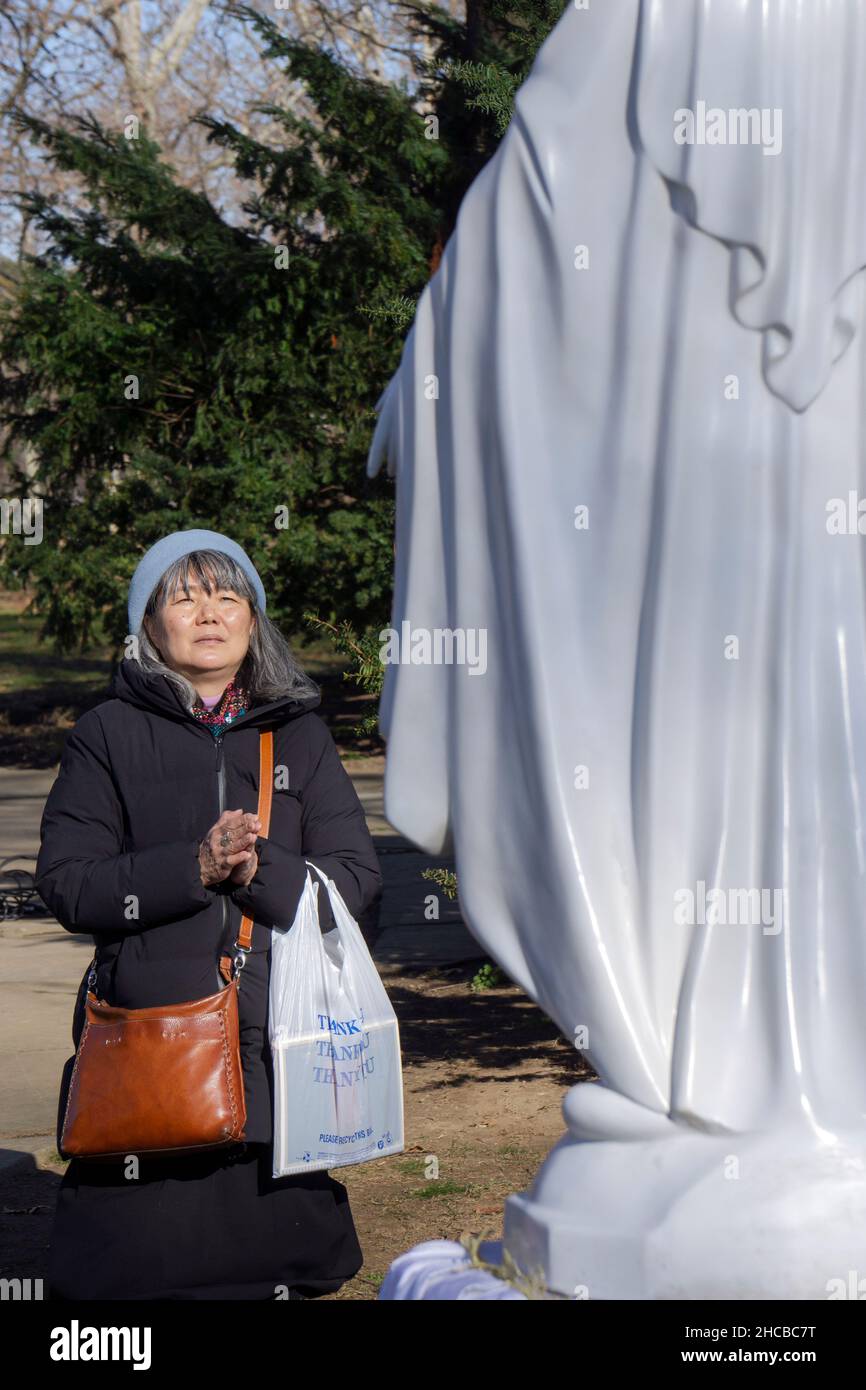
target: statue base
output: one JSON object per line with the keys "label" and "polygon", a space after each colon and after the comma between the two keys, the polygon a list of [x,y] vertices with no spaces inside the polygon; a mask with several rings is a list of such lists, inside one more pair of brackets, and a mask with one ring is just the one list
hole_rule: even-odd
{"label": "statue base", "polygon": [[866,1296],[866,1128],[829,1134],[802,1126],[751,1134],[710,1133],[640,1107],[593,1082],[572,1088],[562,1108],[570,1130],[546,1158],[530,1190],[506,1199],[503,1247],[526,1275],[541,1268],[549,1289],[569,1298],[645,1300],[815,1300],[852,1297]]}

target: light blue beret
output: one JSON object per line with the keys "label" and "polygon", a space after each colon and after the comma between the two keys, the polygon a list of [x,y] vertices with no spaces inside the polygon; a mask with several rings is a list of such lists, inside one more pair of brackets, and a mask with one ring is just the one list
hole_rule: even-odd
{"label": "light blue beret", "polygon": [[166,570],[174,561],[196,550],[210,549],[225,553],[236,561],[247,575],[255,591],[259,607],[263,613],[266,608],[266,597],[259,574],[243,549],[229,537],[206,529],[190,529],[175,532],[163,537],[148,549],[135,569],[128,591],[128,618],[130,634],[138,634],[146,607],[151,594]]}

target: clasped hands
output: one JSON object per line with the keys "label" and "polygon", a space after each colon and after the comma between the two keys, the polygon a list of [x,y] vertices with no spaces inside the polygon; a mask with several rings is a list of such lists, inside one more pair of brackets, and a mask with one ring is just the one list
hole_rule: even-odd
{"label": "clasped hands", "polygon": [[236,886],[247,886],[258,869],[258,856],[253,847],[262,827],[258,815],[236,810],[223,812],[219,819],[200,843],[199,860],[202,883],[207,887],[228,879]]}

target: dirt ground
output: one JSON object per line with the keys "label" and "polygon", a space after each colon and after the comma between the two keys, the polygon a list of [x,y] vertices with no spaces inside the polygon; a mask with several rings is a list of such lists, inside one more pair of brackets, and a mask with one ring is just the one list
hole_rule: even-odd
{"label": "dirt ground", "polygon": [[[465,1233],[500,1236],[505,1197],[528,1186],[546,1153],[563,1131],[560,1104],[568,1087],[595,1074],[542,1012],[513,985],[473,993],[469,984],[481,962],[415,973],[382,973],[401,1025],[407,1148],[400,1155],[331,1171],[347,1187],[364,1257],[362,1271],[328,1299],[374,1300],[391,1260],[417,1242],[434,1238],[459,1239]],[[0,1274],[43,1279],[54,1196],[64,1168],[0,1174]]]}
{"label": "dirt ground", "polygon": [[404,1154],[333,1172],[348,1190],[366,1264],[333,1298],[374,1299],[391,1260],[414,1244],[431,1238],[459,1239],[464,1232],[501,1236],[504,1198],[530,1184],[544,1156],[564,1131],[560,1105],[568,1087],[595,1074],[549,1019],[513,985],[473,994],[468,985],[478,966],[470,963],[442,971],[383,977],[400,1022],[404,1067],[406,1147]]}

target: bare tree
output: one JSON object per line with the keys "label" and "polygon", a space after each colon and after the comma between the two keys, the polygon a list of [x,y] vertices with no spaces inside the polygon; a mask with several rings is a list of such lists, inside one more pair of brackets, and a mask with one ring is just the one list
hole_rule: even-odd
{"label": "bare tree", "polygon": [[[162,0],[158,7],[133,0],[0,0],[0,251],[14,258],[32,247],[32,231],[20,218],[13,192],[24,187],[66,196],[74,181],[46,163],[32,143],[11,124],[8,113],[17,107],[50,121],[62,121],[67,114],[90,112],[108,129],[121,129],[129,116],[136,116],[161,147],[185,185],[200,189],[226,209],[240,197],[227,153],[207,141],[207,132],[194,122],[197,114],[213,114],[260,138],[277,137],[268,117],[252,111],[253,106],[290,102],[303,110],[303,93],[290,91],[276,64],[263,62],[250,27],[227,14],[220,0]],[[407,6],[394,0],[250,0],[291,34],[330,47],[356,71],[383,81],[411,75],[411,61],[420,44],[407,25]],[[443,7],[462,15],[464,0],[447,0]]]}

